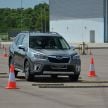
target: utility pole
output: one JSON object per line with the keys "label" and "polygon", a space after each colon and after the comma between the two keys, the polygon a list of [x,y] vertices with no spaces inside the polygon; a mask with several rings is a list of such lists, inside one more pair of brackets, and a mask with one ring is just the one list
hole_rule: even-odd
{"label": "utility pole", "polygon": [[44,5],[44,18],[45,16],[44,21],[44,23],[45,25],[44,24],[45,30],[46,33],[46,9]]}
{"label": "utility pole", "polygon": [[[41,9],[41,22],[42,32],[46,32],[47,30],[46,31],[47,26],[46,17],[46,9],[45,4],[47,4],[43,1],[40,2],[42,3],[44,7],[42,8]],[[43,21],[44,21],[44,22],[43,23]],[[44,27],[44,28],[43,29],[43,27]]]}
{"label": "utility pole", "polygon": [[21,32],[22,30],[22,0],[21,1]]}
{"label": "utility pole", "polygon": [[42,13],[43,15],[43,10],[41,6],[41,32],[43,32],[43,16]]}

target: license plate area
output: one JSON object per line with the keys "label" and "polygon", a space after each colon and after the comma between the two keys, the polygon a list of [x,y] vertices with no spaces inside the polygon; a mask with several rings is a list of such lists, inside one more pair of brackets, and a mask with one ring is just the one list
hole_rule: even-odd
{"label": "license plate area", "polygon": [[51,69],[56,69],[54,70],[61,69],[67,69],[67,65],[51,65]]}

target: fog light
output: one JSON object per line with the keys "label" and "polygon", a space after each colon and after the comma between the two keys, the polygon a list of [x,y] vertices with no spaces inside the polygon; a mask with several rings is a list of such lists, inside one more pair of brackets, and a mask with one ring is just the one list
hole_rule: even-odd
{"label": "fog light", "polygon": [[76,65],[76,71],[79,72],[80,72],[81,68],[79,65]]}
{"label": "fog light", "polygon": [[41,67],[41,64],[35,64],[34,66],[34,70],[39,71]]}

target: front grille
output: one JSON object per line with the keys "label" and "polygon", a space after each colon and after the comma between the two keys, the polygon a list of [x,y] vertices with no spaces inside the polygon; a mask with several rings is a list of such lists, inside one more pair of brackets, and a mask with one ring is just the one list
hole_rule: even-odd
{"label": "front grille", "polygon": [[65,58],[57,59],[58,58],[48,57],[49,62],[56,63],[68,63],[69,61],[69,57]]}
{"label": "front grille", "polygon": [[[52,68],[53,65],[45,65],[43,70],[46,71],[53,71],[60,72],[58,71],[65,72],[75,72],[75,69],[74,65],[69,65],[65,66],[68,68],[62,68],[62,70],[60,65],[60,68]],[[58,65],[57,67],[59,67]],[[56,67],[56,66],[55,65],[55,67]]]}

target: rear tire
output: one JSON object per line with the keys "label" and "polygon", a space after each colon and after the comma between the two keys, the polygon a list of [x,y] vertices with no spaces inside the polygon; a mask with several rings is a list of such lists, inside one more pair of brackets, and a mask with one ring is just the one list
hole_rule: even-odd
{"label": "rear tire", "polygon": [[30,65],[28,61],[27,60],[24,67],[25,75],[25,79],[28,81],[32,81],[34,76],[30,74]]}

